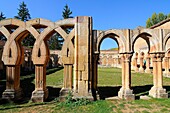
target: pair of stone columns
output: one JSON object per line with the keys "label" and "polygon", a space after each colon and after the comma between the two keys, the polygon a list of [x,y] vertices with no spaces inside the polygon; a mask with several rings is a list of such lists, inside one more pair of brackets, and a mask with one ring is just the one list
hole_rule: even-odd
{"label": "pair of stone columns", "polygon": [[122,60],[122,86],[119,92],[118,93],[118,97],[122,99],[133,100],[135,99],[135,97],[132,90],[130,89],[131,87],[131,64],[130,66],[131,60],[131,56],[133,55],[129,54],[122,54],[121,58]]}
{"label": "pair of stone columns", "polygon": [[149,92],[149,96],[150,95],[155,98],[168,98],[168,94],[166,93],[166,89],[163,88],[163,78],[162,74],[163,76],[162,71],[162,60],[164,56],[164,54],[162,53],[157,53],[150,55],[152,56],[153,68],[153,86]]}
{"label": "pair of stone columns", "polygon": [[[149,95],[155,98],[168,98],[168,94],[166,93],[166,89],[163,89],[163,84],[162,67],[162,59],[164,55],[165,54],[159,53],[155,53],[157,54],[152,54],[153,68],[153,86],[149,92]],[[132,100],[134,99],[134,95],[132,90],[130,89],[131,87],[131,71],[130,67],[131,54],[122,54],[122,86],[119,92],[118,93],[118,97],[123,99]],[[146,59],[149,60],[149,58]]]}
{"label": "pair of stone columns", "polygon": [[170,77],[169,66],[169,58],[170,57],[166,56],[164,58],[164,66],[165,70],[163,74],[165,75],[163,76]]}
{"label": "pair of stone columns", "polygon": [[[22,98],[22,89],[20,87],[20,65],[7,65],[6,68],[6,90],[3,92],[2,97],[2,98],[10,100],[17,100]],[[48,96],[48,91],[46,87],[46,66],[44,65],[35,65],[35,89],[32,94],[31,100],[34,102],[43,102]]]}
{"label": "pair of stone columns", "polygon": [[143,65],[145,64],[143,63],[144,59],[144,54],[141,54],[140,57],[140,68],[137,67],[138,53],[136,53],[134,59],[134,67],[133,67],[136,73],[137,72],[141,72],[144,73],[142,72],[151,73],[150,66],[150,57],[148,53],[145,57],[146,63],[146,67],[145,71]]}

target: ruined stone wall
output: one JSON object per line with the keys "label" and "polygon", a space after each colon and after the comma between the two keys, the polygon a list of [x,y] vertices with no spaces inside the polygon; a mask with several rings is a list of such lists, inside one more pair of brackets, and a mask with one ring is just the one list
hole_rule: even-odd
{"label": "ruined stone wall", "polygon": [[121,67],[121,61],[120,54],[119,56],[118,50],[102,50],[101,49],[98,63],[99,65],[97,66],[102,67]]}

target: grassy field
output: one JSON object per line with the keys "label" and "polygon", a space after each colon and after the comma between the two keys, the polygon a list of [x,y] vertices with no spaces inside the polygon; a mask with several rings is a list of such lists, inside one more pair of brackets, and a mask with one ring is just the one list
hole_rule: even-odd
{"label": "grassy field", "polygon": [[[69,97],[66,102],[58,102],[57,98],[63,82],[63,69],[59,69],[55,68],[57,69],[51,69],[47,71],[47,87],[49,91],[49,95],[54,98],[49,98],[47,102],[41,103],[33,103],[29,101],[30,97],[31,97],[31,93],[34,89],[34,75],[32,74],[26,76],[22,76],[21,79],[21,86],[24,92],[26,92],[25,96],[27,101],[23,101],[22,103],[5,103],[1,102],[0,109],[0,113],[35,113],[48,112],[48,113],[52,112],[57,113],[92,113],[142,113],[148,113],[152,112],[157,113],[169,113],[170,111],[170,99],[161,99],[139,100],[130,101],[122,100],[114,100],[110,101],[106,100],[99,100],[94,102],[90,102],[86,100],[78,100],[74,102],[69,100]],[[117,96],[117,92],[118,92],[121,86],[121,69],[115,68],[99,68],[98,74],[99,74],[98,80],[98,84],[100,97],[102,99],[104,99],[108,97]],[[153,83],[152,79],[153,79],[151,74],[137,73],[136,73],[132,71],[132,89],[134,90],[134,94],[137,96],[143,95],[147,95]],[[164,78],[163,81],[164,81],[164,85],[168,92],[170,91],[170,79],[168,78]],[[0,84],[5,84],[3,83],[3,79]],[[29,89],[24,89],[27,88]]]}

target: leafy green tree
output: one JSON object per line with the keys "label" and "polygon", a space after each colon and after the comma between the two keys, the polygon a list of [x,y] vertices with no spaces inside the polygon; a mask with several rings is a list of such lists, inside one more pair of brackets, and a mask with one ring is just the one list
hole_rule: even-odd
{"label": "leafy green tree", "polygon": [[[64,44],[64,39],[57,33],[55,33],[48,41],[49,47],[51,50],[55,50],[56,49],[61,50],[62,48],[63,42]],[[64,7],[62,14],[63,19],[72,18],[74,17],[71,16],[72,12],[68,6],[67,3]],[[72,30],[69,28],[63,28],[67,34],[68,33]]]}
{"label": "leafy green tree", "polygon": [[18,11],[18,15],[13,18],[15,18],[23,21],[27,21],[31,19],[31,17],[29,13],[29,11],[26,4],[23,2],[19,5]]}
{"label": "leafy green tree", "polygon": [[169,15],[168,13],[167,18],[170,18],[170,14]]}
{"label": "leafy green tree", "polygon": [[[18,11],[18,15],[13,18],[15,18],[25,22],[26,21],[30,20],[31,18],[31,14],[30,16],[29,9],[28,10],[27,6],[23,1],[19,6]],[[23,41],[22,42],[23,45],[26,46],[33,46],[35,41],[34,37],[30,34],[26,37],[25,37]]]}
{"label": "leafy green tree", "polygon": [[153,25],[158,23],[158,18],[156,13],[154,13],[151,18],[151,21]]}
{"label": "leafy green tree", "polygon": [[158,22],[160,22],[166,19],[167,19],[167,15],[162,14],[164,13],[159,13],[158,16]]}
{"label": "leafy green tree", "polygon": [[146,28],[150,28],[148,27],[152,26],[151,18],[149,18],[146,22]]}
{"label": "leafy green tree", "polygon": [[148,19],[146,22],[146,27],[148,28],[164,20],[168,18],[170,18],[170,14],[166,15],[162,13],[156,14],[157,13],[153,13],[153,15],[149,18]]}

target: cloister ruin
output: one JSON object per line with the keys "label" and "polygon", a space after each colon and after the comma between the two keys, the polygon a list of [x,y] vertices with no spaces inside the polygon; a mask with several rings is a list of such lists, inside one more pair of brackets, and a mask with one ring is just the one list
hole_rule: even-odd
{"label": "cloister ruin", "polygon": [[[150,62],[152,62],[153,70],[153,87],[149,90],[149,95],[155,98],[168,98],[168,94],[163,87],[163,82],[162,61],[164,57],[165,65],[165,72],[169,73],[169,56],[168,52],[169,50],[166,45],[170,36],[170,29],[167,28],[168,25],[163,23],[154,26],[149,29],[144,28],[131,30],[132,29],[124,29],[94,30],[93,27],[92,17],[84,16],[78,16],[78,17],[61,20],[54,22],[40,18],[31,20],[25,22],[15,19],[7,19],[0,21],[0,33],[4,35],[7,39],[4,48],[2,56],[2,60],[6,68],[6,90],[2,93],[2,98],[7,99],[20,99],[22,91],[20,87],[20,66],[23,62],[24,58],[24,50],[21,42],[28,34],[32,34],[36,40],[33,47],[32,54],[32,60],[35,67],[35,89],[32,93],[31,101],[36,102],[43,102],[48,96],[48,90],[46,87],[46,66],[49,60],[50,56],[50,51],[47,44],[47,40],[56,32],[60,34],[64,39],[64,44],[62,48],[61,55],[62,61],[64,68],[64,82],[63,87],[60,92],[60,98],[64,97],[69,91],[73,91],[73,98],[87,98],[93,100],[96,98],[97,93],[97,80],[98,76],[97,71],[100,52],[100,47],[101,43],[105,38],[109,37],[113,39],[117,42],[119,50],[119,54],[121,59],[122,75],[122,85],[118,93],[118,97],[122,99],[133,100],[135,96],[131,87],[131,65],[132,61],[131,59],[133,54],[135,59],[140,55],[140,69],[137,68],[137,61],[138,60],[133,60],[133,68],[137,71],[143,72],[143,61],[144,55],[143,53],[137,54],[134,51],[134,45],[137,39],[140,38],[144,39],[147,43],[149,48],[148,48],[146,60],[146,71],[150,72]],[[68,27],[73,28],[69,34],[66,33],[63,28],[67,28]],[[44,29],[40,33],[38,29]]]}

